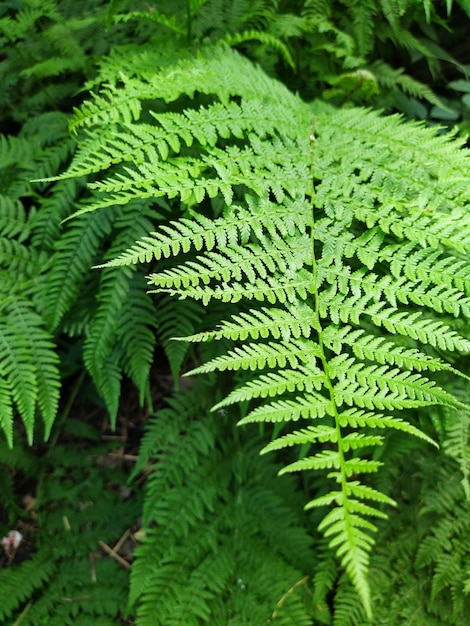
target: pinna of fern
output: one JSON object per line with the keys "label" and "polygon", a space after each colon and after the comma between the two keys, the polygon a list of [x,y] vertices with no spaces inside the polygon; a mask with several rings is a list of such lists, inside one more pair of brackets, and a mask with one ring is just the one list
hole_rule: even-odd
{"label": "pinna of fern", "polygon": [[[371,485],[371,476],[381,465],[369,452],[382,443],[385,429],[397,429],[431,442],[428,429],[417,426],[413,416],[434,403],[455,409],[464,406],[440,385],[441,373],[458,374],[445,355],[469,352],[470,342],[458,332],[458,318],[470,316],[470,270],[465,256],[470,246],[470,217],[466,208],[470,193],[465,180],[469,157],[458,142],[429,128],[359,109],[336,110],[306,103],[231,50],[212,46],[191,59],[160,61],[160,69],[151,83],[145,74],[107,84],[106,98],[118,103],[111,113],[100,107],[103,96],[98,94],[77,113],[76,127],[85,126],[87,135],[66,177],[101,171],[100,180],[92,184],[99,198],[80,213],[154,197],[179,200],[187,212],[179,219],[172,219],[108,263],[107,267],[156,262],[148,280],[153,291],[202,302],[207,308],[218,301],[229,304],[231,314],[220,318],[217,328],[183,338],[189,342],[224,340],[234,344],[227,352],[195,368],[192,373],[241,371],[239,386],[213,409],[249,405],[240,422],[275,423],[278,435],[262,452],[293,448],[302,450],[281,472],[324,471],[331,487],[313,495],[306,508],[327,508],[320,527],[352,580],[369,619],[373,612],[367,575],[376,519],[387,516],[383,509],[394,501]],[[171,100],[173,112],[149,112],[142,108],[150,99],[159,111]],[[189,94],[191,101],[176,112],[175,102]],[[215,199],[226,206],[220,216],[215,211]],[[194,93],[205,94],[201,104]]]}

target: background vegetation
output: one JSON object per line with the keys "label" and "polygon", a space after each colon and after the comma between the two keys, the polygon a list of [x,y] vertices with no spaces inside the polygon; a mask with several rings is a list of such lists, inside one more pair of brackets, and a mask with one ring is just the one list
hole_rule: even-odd
{"label": "background vegetation", "polygon": [[0,8],[0,537],[18,529],[24,540],[0,554],[0,620],[6,624],[259,625],[465,624],[470,607],[470,525],[468,372],[470,293],[467,132],[470,118],[469,3],[402,1],[193,0],[166,2],[7,0]]}

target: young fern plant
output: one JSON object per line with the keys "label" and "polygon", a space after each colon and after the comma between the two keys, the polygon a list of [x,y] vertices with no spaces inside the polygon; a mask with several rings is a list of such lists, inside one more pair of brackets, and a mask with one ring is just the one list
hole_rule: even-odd
{"label": "young fern plant", "polygon": [[[154,263],[148,279],[152,291],[201,302],[212,312],[231,307],[214,328],[179,339],[191,342],[229,341],[233,344],[226,352],[195,368],[190,374],[238,371],[239,384],[214,410],[243,404],[242,423],[274,423],[277,436],[262,452],[284,449],[284,472],[325,472],[328,486],[313,495],[306,507],[326,510],[320,525],[359,594],[368,620],[372,617],[371,595],[367,576],[376,518],[384,518],[392,499],[374,487],[370,477],[381,465],[372,457],[374,448],[381,445],[385,429],[395,429],[433,442],[422,413],[427,406],[464,407],[440,383],[450,374],[459,374],[452,366],[452,354],[470,352],[470,341],[459,333],[461,317],[470,317],[470,268],[465,256],[470,248],[470,217],[465,207],[470,195],[466,179],[469,157],[457,141],[418,124],[403,124],[399,117],[385,117],[363,109],[338,110],[319,104],[308,104],[238,54],[223,47],[211,46],[194,55],[175,59],[174,53],[152,59],[152,75],[146,70],[149,54],[132,64],[132,77],[105,67],[106,87],[78,111],[73,128],[85,127],[86,135],[65,178],[100,172],[99,180],[91,185],[98,199],[79,213],[127,204],[137,199],[167,198],[183,207],[183,217],[169,221],[105,265],[109,267]],[[290,463],[290,447],[299,446],[298,458]]]}

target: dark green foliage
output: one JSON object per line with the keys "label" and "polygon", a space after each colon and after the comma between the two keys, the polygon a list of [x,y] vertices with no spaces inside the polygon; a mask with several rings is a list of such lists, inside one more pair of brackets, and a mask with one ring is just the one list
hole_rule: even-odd
{"label": "dark green foliage", "polygon": [[276,467],[270,460],[258,457],[255,451],[260,442],[253,430],[237,433],[233,422],[220,412],[215,415],[208,414],[206,397],[212,387],[195,382],[184,394],[173,399],[168,407],[155,416],[142,443],[140,465],[152,460],[142,519],[147,530],[142,545],[136,551],[136,561],[132,574],[130,598],[131,606],[138,602],[137,621],[141,625],[202,624],[263,624],[272,618],[272,624],[310,625],[308,574],[314,558],[298,505],[301,501],[291,478],[275,479]]}
{"label": "dark green foliage", "polygon": [[[114,418],[117,412],[122,372],[126,373],[139,387],[142,401],[147,389],[148,373],[153,353],[155,317],[153,306],[144,291],[143,272],[111,272],[90,277],[90,269],[108,247],[114,256],[148,231],[160,214],[144,202],[136,203],[134,214],[120,217],[105,214],[89,216],[72,225],[64,223],[88,193],[84,188],[84,181],[66,181],[57,185],[33,184],[31,180],[55,175],[66,166],[75,146],[68,133],[68,114],[42,110],[63,105],[82,85],[92,66],[92,53],[106,52],[108,45],[97,36],[98,31],[106,39],[104,22],[105,6],[81,5],[78,19],[76,3],[31,1],[6,9],[0,19],[5,39],[0,41],[3,51],[4,90],[1,97],[8,101],[2,108],[1,122],[7,130],[24,121],[18,136],[0,136],[0,383],[0,426],[11,446],[13,442],[13,419],[16,412],[21,415],[30,440],[33,436],[36,417],[40,414],[43,424],[43,433],[47,437],[57,412],[60,386],[59,360],[55,342],[71,336],[84,338],[84,359],[100,394],[105,398]],[[113,288],[108,277],[113,275],[120,287]],[[51,56],[51,41],[60,57]],[[70,77],[71,83],[58,78],[63,73]],[[111,309],[113,324],[105,325]]]}
{"label": "dark green foliage", "polygon": [[176,386],[178,385],[179,378],[183,362],[188,352],[189,347],[187,341],[175,341],[175,337],[185,337],[192,334],[200,325],[205,313],[204,309],[199,303],[189,300],[184,303],[176,301],[170,297],[164,297],[158,302],[159,324],[159,337],[162,339],[163,345]]}
{"label": "dark green foliage", "polygon": [[[55,342],[78,336],[84,341],[84,358],[94,382],[115,417],[120,391],[120,381],[123,371],[138,385],[142,399],[147,389],[148,374],[153,352],[155,316],[149,299],[144,293],[142,272],[112,272],[120,286],[114,290],[108,278],[90,277],[90,269],[106,248],[116,254],[148,231],[159,214],[144,202],[136,203],[134,214],[120,217],[113,228],[114,215],[90,216],[71,226],[65,222],[87,195],[83,181],[68,181],[54,185],[31,183],[33,179],[54,176],[67,165],[75,146],[67,131],[71,106],[80,102],[77,94],[95,71],[95,57],[106,53],[110,46],[128,38],[130,30],[122,26],[106,31],[107,3],[39,0],[5,4],[0,11],[0,73],[2,77],[0,129],[12,135],[0,136],[0,425],[11,446],[13,441],[13,416],[18,411],[32,441],[35,419],[40,414],[47,437],[57,412],[60,382],[59,362]],[[113,323],[101,333],[111,306],[115,307]],[[149,36],[142,28],[133,41],[142,42]]]}
{"label": "dark green foliage", "polygon": [[95,71],[95,62],[98,57],[108,52],[111,46],[126,39],[129,35],[129,31],[115,29],[111,32],[104,27],[109,3],[103,0],[85,0],[78,3],[73,0],[23,0],[4,2],[0,10],[0,37],[2,88],[0,95],[0,132],[11,132],[11,124],[23,124],[45,111],[68,110],[78,102],[77,93],[82,87],[85,80],[91,78]]}
{"label": "dark green foliage", "polygon": [[[0,618],[4,624],[11,624],[20,619],[22,624],[38,625],[44,623],[60,626],[85,623],[114,623],[124,611],[128,576],[127,571],[115,561],[100,551],[99,540],[109,544],[115,544],[127,529],[135,524],[140,505],[138,496],[132,494],[125,499],[121,496],[125,475],[113,462],[110,446],[96,445],[88,447],[85,453],[79,449],[73,452],[69,445],[54,447],[35,465],[32,460],[24,467],[31,479],[39,476],[34,516],[38,529],[27,541],[34,542],[31,559],[0,570],[1,605]],[[36,474],[31,473],[34,464]]]}
{"label": "dark green foliage", "polygon": [[[53,174],[62,166],[70,154],[71,142],[66,136],[66,116],[48,114],[36,119],[39,128],[31,124],[25,126],[22,137],[1,138],[0,174],[2,197],[0,255],[0,359],[2,374],[1,384],[0,423],[10,445],[13,441],[13,417],[15,409],[20,412],[31,441],[36,412],[40,412],[47,436],[56,415],[59,398],[60,375],[58,367],[59,363],[52,336],[46,327],[43,316],[45,277],[50,261],[48,255],[53,229],[58,227],[61,205],[56,206],[55,214],[40,213],[41,193],[34,190],[30,182],[32,176]],[[39,127],[42,122],[48,125],[48,133]]]}
{"label": "dark green foliage", "polygon": [[444,460],[437,464],[417,452],[416,461],[402,466],[402,474],[395,487],[401,490],[401,514],[391,515],[382,548],[378,547],[376,555],[372,562],[372,571],[378,582],[385,597],[395,600],[378,609],[377,616],[380,624],[463,624],[470,608],[468,596],[468,565],[469,561],[468,538],[469,503],[462,488],[459,471],[455,463]]}
{"label": "dark green foliage", "polygon": [[16,447],[13,451],[3,440],[0,444],[0,523],[3,527],[7,526],[11,528],[22,514],[22,508],[16,492],[16,484],[18,481],[18,476],[31,476],[36,474],[39,469],[39,464],[35,458],[30,454],[28,450],[21,447]]}
{"label": "dark green foliage", "polygon": [[[103,12],[103,8],[98,8],[96,2],[81,3],[80,10],[77,14],[77,4],[72,2],[59,3],[42,0],[26,0],[25,2],[5,3],[0,14],[0,47],[7,53],[2,56],[1,68],[2,80],[2,90],[0,102],[3,117],[9,116],[16,122],[21,123],[46,109],[53,109],[72,97],[77,88],[77,83],[74,74],[82,74],[90,70],[92,51],[99,32],[99,19]],[[60,75],[68,77],[64,80],[60,80]]]}
{"label": "dark green foliage", "polygon": [[[258,0],[254,2],[235,0],[201,0],[196,2],[176,1],[171,3],[157,2],[149,9],[128,12],[125,7],[114,7],[110,14],[116,22],[153,23],[156,33],[168,42],[169,37],[183,45],[193,41],[225,41],[228,45],[239,48],[271,74],[278,74],[295,91],[299,91],[309,98],[322,96],[342,105],[346,102],[373,103],[377,106],[403,111],[413,117],[424,118],[438,112],[453,113],[446,98],[443,102],[428,85],[430,80],[443,77],[450,68],[457,71],[456,78],[466,78],[465,66],[458,64],[452,53],[439,46],[440,39],[448,36],[445,22],[451,18],[446,11],[430,2],[419,0],[401,0],[397,2],[366,0],[352,3],[339,0],[292,0],[284,2],[277,0]],[[459,26],[459,14],[452,25]],[[447,43],[451,49],[455,43],[451,40]],[[423,106],[423,99],[429,107]]]}

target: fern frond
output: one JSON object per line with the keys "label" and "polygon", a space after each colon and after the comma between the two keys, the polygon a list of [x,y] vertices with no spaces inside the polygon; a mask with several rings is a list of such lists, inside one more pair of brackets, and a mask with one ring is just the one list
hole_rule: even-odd
{"label": "fern frond", "polygon": [[376,18],[378,11],[378,7],[376,2],[372,0],[361,2],[354,8],[353,17],[353,22],[355,39],[357,43],[359,54],[364,57],[370,52],[373,42],[374,19]]}
{"label": "fern frond", "polygon": [[86,273],[93,264],[97,257],[100,244],[106,235],[110,233],[113,217],[110,212],[104,211],[84,216],[74,224],[70,226],[61,240],[56,253],[54,266],[48,277],[49,283],[49,296],[45,316],[51,328],[56,328],[77,296],[83,283]]}
{"label": "fern frond", "polygon": [[69,216],[72,211],[72,207],[78,202],[78,196],[84,184],[81,180],[72,179],[71,180],[61,181],[54,186],[49,197],[47,197],[41,205],[41,209],[32,219],[32,242],[34,246],[41,250],[51,250],[56,242],[60,239],[61,229],[61,223]]}
{"label": "fern frond", "polygon": [[[165,260],[152,266],[149,283],[157,292],[201,301],[212,314],[223,302],[231,309],[218,317],[219,327],[188,338],[192,340],[225,340],[219,353],[189,373],[240,371],[238,387],[213,407],[219,412],[235,403],[244,407],[238,423],[277,423],[277,434],[285,426],[288,433],[265,451],[300,445],[301,453],[283,471],[323,472],[335,484],[331,491],[314,493],[311,506],[330,508],[320,525],[362,599],[367,619],[371,619],[372,605],[367,576],[377,523],[392,500],[370,485],[382,462],[372,454],[387,440],[370,429],[397,429],[430,442],[427,428],[415,425],[415,411],[435,404],[462,410],[465,406],[441,385],[441,374],[454,372],[445,361],[447,353],[469,353],[470,344],[458,319],[470,316],[466,260],[470,247],[469,191],[467,181],[468,155],[457,141],[432,129],[358,109],[335,110],[306,104],[231,50],[215,47],[202,50],[200,56],[171,65],[171,55],[155,64],[152,84],[145,66],[135,80],[122,75],[108,83],[109,97],[118,104],[111,114],[98,95],[75,118],[88,129],[71,173],[100,172],[92,201],[80,211],[95,216],[106,206],[121,205],[123,211],[132,199],[164,198],[187,210],[183,217],[166,223],[109,263],[107,267]],[[175,576],[178,560],[195,558],[194,567],[205,571],[198,554],[206,553],[209,538],[204,533],[193,557],[184,546],[169,563],[163,562],[156,575],[161,596],[167,579]],[[185,481],[185,520],[216,507],[211,493],[200,503],[189,476]],[[141,113],[146,99],[165,109],[167,102],[179,101],[181,113],[152,113],[152,131]],[[155,517],[168,520],[169,509],[158,505],[158,488],[151,497]],[[395,26],[401,10],[386,5],[387,20]],[[306,420],[306,428],[293,434],[291,421]],[[209,615],[209,601],[201,599],[201,619]],[[119,155],[118,131],[122,131],[124,161]],[[151,575],[148,562],[137,578]],[[403,419],[382,413],[403,410]],[[188,521],[181,521],[180,534],[188,533]],[[154,548],[154,536],[141,554]],[[432,271],[417,269],[422,260]],[[182,465],[200,470],[193,460]],[[197,92],[206,97],[187,102]],[[139,587],[133,599],[146,593]],[[105,137],[97,148],[96,136]],[[173,535],[165,543],[176,545]]]}
{"label": "fern frond", "polygon": [[[466,497],[470,502],[470,449],[469,445],[470,431],[470,416],[468,408],[460,409],[458,419],[453,411],[449,409],[444,409],[444,422],[445,438],[443,442],[443,449],[444,453],[455,460],[459,465],[462,477],[461,481]],[[464,400],[466,399],[466,390],[465,385],[454,385],[454,394]]]}
{"label": "fern frond", "polygon": [[333,626],[367,626],[370,622],[365,614],[363,605],[358,601],[358,597],[353,587],[345,581],[343,576],[337,581],[338,585],[338,590],[335,596],[333,605],[334,611]]}
{"label": "fern frond", "polygon": [[261,398],[272,397],[283,394],[286,392],[320,390],[325,381],[323,372],[315,366],[309,367],[302,367],[297,370],[291,370],[285,369],[278,373],[272,373],[261,376],[257,379],[252,380],[244,386],[239,388],[213,407],[213,410],[232,404],[246,401],[255,398]]}
{"label": "fern frond", "polygon": [[331,298],[327,296],[322,304],[321,316],[325,318],[330,316],[332,321],[336,324],[352,322],[359,325],[362,314],[368,318],[375,326],[383,328],[392,335],[400,335],[443,350],[469,352],[470,342],[456,332],[447,324],[439,320],[426,317],[418,311],[411,313],[392,307],[386,309],[383,302],[376,303],[369,306],[370,295],[363,298],[353,297],[346,299],[341,295]]}
{"label": "fern frond", "polygon": [[254,30],[247,30],[232,35],[228,35],[222,40],[228,45],[233,47],[245,42],[253,40],[261,43],[276,50],[288,65],[293,69],[295,69],[295,64],[288,47],[277,37],[265,32]]}
{"label": "fern frond", "polygon": [[250,412],[243,419],[239,421],[239,425],[255,422],[266,422],[270,423],[294,421],[301,419],[309,419],[322,418],[327,415],[331,415],[333,411],[333,406],[330,400],[317,393],[312,393],[303,395],[292,400],[289,399],[276,401],[269,404],[264,404]]}
{"label": "fern frond", "polygon": [[12,446],[13,442],[13,421],[14,417],[13,410],[13,400],[11,387],[6,380],[2,371],[0,378],[0,426],[6,438],[9,445]]}
{"label": "fern frond", "polygon": [[[154,307],[149,297],[145,292],[145,284],[143,272],[135,271],[135,267],[120,267],[105,270],[100,276],[98,303],[84,343],[84,362],[93,379],[98,390],[105,398],[113,424],[116,418],[120,391],[120,374],[121,368],[128,374],[139,390],[141,404],[146,393],[149,371],[152,362],[155,339],[153,330],[156,324]],[[113,243],[108,251],[109,256],[114,256],[127,247],[147,230],[153,227],[153,223],[160,217],[159,211],[144,202],[131,205],[129,213],[116,213],[114,221],[115,235]]]}
{"label": "fern frond", "polygon": [[23,205],[16,199],[0,194],[0,236],[5,237],[11,237],[21,235],[20,241],[23,240],[27,237],[28,232],[26,228],[26,217]]}
{"label": "fern frond", "polygon": [[116,336],[118,327],[116,323],[116,314],[127,300],[129,291],[129,285],[133,272],[126,270],[117,272],[109,272],[103,276],[101,283],[101,292],[104,305],[99,307],[93,321],[93,325],[87,338],[84,349],[84,362],[94,381],[98,390],[102,392],[109,408],[112,424],[116,419],[120,389],[120,376],[117,361],[118,357],[116,349]]}
{"label": "fern frond", "polygon": [[[247,199],[249,210],[236,204],[227,209],[223,219],[211,220],[200,214],[193,213],[191,219],[185,218],[162,225],[159,231],[143,238],[136,245],[106,264],[110,266],[133,264],[140,262],[148,262],[153,259],[170,258],[174,255],[183,252],[219,249],[223,249],[227,246],[245,245],[251,232],[261,236],[265,229],[273,235],[287,233],[293,235],[305,226],[305,221],[309,219],[301,209],[306,203],[299,198],[291,203],[286,199],[285,205],[277,205],[267,199],[259,200],[248,195]],[[299,213],[293,217],[293,210]]]}
{"label": "fern frond", "polygon": [[[145,20],[161,25],[180,36],[184,35],[185,31],[182,25],[178,23],[177,19],[173,16],[168,16],[153,7],[151,8],[154,10],[145,12],[141,11],[132,11],[121,14],[115,14],[112,16],[115,23],[128,22],[132,20],[136,20],[140,21]],[[109,20],[110,13],[108,13],[108,18]]]}
{"label": "fern frond", "polygon": [[391,272],[397,277],[402,273],[409,281],[429,281],[434,284],[454,287],[461,291],[468,293],[470,289],[470,278],[466,264],[463,259],[449,255],[444,255],[438,250],[430,248],[420,248],[412,244],[400,247],[391,246],[383,249],[382,258],[390,262]]}
{"label": "fern frond", "polygon": [[123,368],[139,390],[140,394],[140,403],[143,404],[154,353],[155,339],[154,329],[156,325],[155,310],[152,300],[145,292],[145,282],[143,274],[137,273],[130,285],[127,299],[118,317],[119,328],[117,336],[123,347],[124,357],[122,361]]}
{"label": "fern frond", "polygon": [[193,220],[183,218],[178,222],[171,222],[168,226],[164,225],[158,233],[142,238],[139,244],[106,264],[107,266],[128,265],[139,262],[149,261],[153,259],[168,258],[180,252],[188,252],[193,246],[197,251],[205,247],[210,250],[216,246],[219,240],[224,246],[228,236],[232,240],[237,241],[239,236],[234,219],[233,231],[228,233],[225,223],[219,226],[217,222],[213,223],[202,215],[195,215]]}
{"label": "fern frond", "polygon": [[[332,548],[337,548],[337,552],[343,566],[349,575],[361,599],[367,615],[372,616],[371,600],[367,577],[369,566],[369,555],[373,542],[369,533],[375,530],[375,526],[360,516],[354,514],[354,501],[347,500],[343,506],[332,509],[322,522],[319,528],[324,531],[326,537],[334,536],[329,545]],[[363,528],[369,532],[364,532]]]}
{"label": "fern frond", "polygon": [[30,142],[25,138],[0,135],[0,152],[1,156],[0,161],[0,168],[5,169],[19,162],[21,162],[25,154],[27,154],[30,149]]}
{"label": "fern frond", "polygon": [[[414,426],[406,422],[395,417],[372,413],[368,413],[359,409],[347,409],[339,415],[338,420],[341,427],[351,426],[353,428],[357,428],[357,426],[366,426],[372,429],[376,428],[381,429],[392,428],[406,432],[424,440],[437,446],[435,442]],[[337,432],[332,426],[324,425],[317,426],[308,426],[299,430],[277,438],[265,446],[261,452],[262,454],[295,445],[301,445],[318,441],[322,443],[329,441],[333,443],[337,443],[338,437]],[[381,444],[377,440],[376,444]],[[383,494],[378,495],[385,497]]]}
{"label": "fern frond", "polygon": [[318,548],[319,557],[317,567],[312,582],[312,604],[315,618],[319,624],[324,624],[328,626],[332,623],[332,617],[330,604],[327,600],[328,595],[334,587],[338,575],[337,568],[337,563],[334,556],[323,539]]}
{"label": "fern frond", "polygon": [[158,303],[158,326],[159,336],[162,340],[165,353],[168,359],[171,371],[176,385],[180,374],[181,366],[188,350],[189,346],[187,341],[174,341],[174,337],[182,333],[194,333],[195,329],[199,327],[204,317],[204,308],[198,303],[188,300],[185,301],[185,306],[169,297],[165,297]]}
{"label": "fern frond", "polygon": [[27,246],[15,239],[0,237],[0,265],[12,272],[16,273],[16,281],[33,276],[38,273],[38,268],[44,265],[46,256],[37,254]]}
{"label": "fern frond", "polygon": [[35,591],[42,588],[53,576],[56,571],[56,565],[51,557],[51,553],[47,548],[33,555],[32,559],[24,562],[13,573],[11,568],[7,568],[0,570],[0,582],[4,596],[0,608],[0,619],[11,618],[12,614],[24,600],[32,596]]}
{"label": "fern frond", "polygon": [[357,363],[354,358],[348,358],[344,355],[331,359],[328,365],[328,375],[331,381],[337,378],[338,382],[334,389],[340,399],[344,392],[345,399],[352,387],[352,393],[357,393],[362,387],[369,392],[375,392],[377,397],[386,396],[388,402],[400,401],[412,403],[416,401],[420,407],[421,403],[440,404],[451,406],[455,408],[464,408],[465,404],[461,403],[453,396],[437,386],[435,382],[430,380],[418,373],[403,371],[383,365],[373,365],[367,366],[363,363]]}
{"label": "fern frond", "polygon": [[[403,91],[409,95],[426,100],[430,103],[440,107],[445,107],[442,101],[432,90],[429,86],[404,73],[403,68],[396,69],[381,61],[375,61],[370,68],[376,77],[379,84],[389,88],[400,87]],[[427,53],[426,56],[429,56],[428,51],[424,46],[420,46],[415,38],[412,42],[414,48],[418,47],[418,49],[423,50]],[[403,41],[400,38],[400,43]]]}
{"label": "fern frond", "polygon": [[59,396],[60,379],[58,366],[59,360],[54,348],[52,338],[45,329],[41,318],[28,302],[16,300],[3,306],[0,330],[0,372],[2,379],[2,389],[5,402],[2,408],[2,422],[10,445],[12,445],[12,421],[11,400],[13,400],[24,422],[29,442],[32,443],[36,409],[38,407],[44,423],[46,437],[48,436],[57,411]]}
{"label": "fern frond", "polygon": [[[307,563],[310,552],[309,538],[285,504],[296,492],[278,489],[273,475],[260,457],[251,455],[252,442],[235,440],[226,419],[202,414],[207,386],[198,381],[192,389],[170,400],[168,408],[162,410],[149,425],[139,463],[153,457],[155,465],[148,482],[144,511],[146,534],[132,571],[130,601],[137,604],[137,618],[140,624],[214,624],[221,626],[235,617],[248,623],[254,619],[261,624],[269,619],[281,624],[307,624],[310,613],[306,597],[307,577],[297,568]],[[214,447],[218,432],[225,432],[221,451]],[[187,583],[181,584],[182,573],[188,565],[192,569]],[[201,484],[207,485],[203,491],[196,486]],[[208,481],[209,476],[216,477],[216,481]]]}
{"label": "fern frond", "polygon": [[463,376],[463,374],[441,359],[419,351],[415,348],[406,348],[397,344],[383,336],[378,337],[367,333],[362,329],[355,329],[347,324],[341,327],[331,325],[325,328],[324,336],[325,342],[329,349],[338,354],[343,351],[343,346],[348,345],[358,359],[373,361],[382,364],[386,363],[410,370],[422,371],[427,370],[432,372],[439,371],[451,371],[457,375]]}

